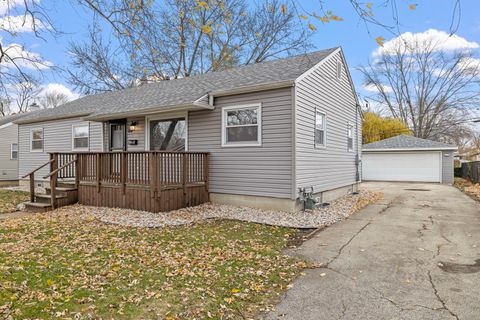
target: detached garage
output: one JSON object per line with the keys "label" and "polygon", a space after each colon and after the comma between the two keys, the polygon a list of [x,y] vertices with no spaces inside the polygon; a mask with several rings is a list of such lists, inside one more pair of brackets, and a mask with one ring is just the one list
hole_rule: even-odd
{"label": "detached garage", "polygon": [[418,182],[434,182],[439,183],[452,184],[454,179],[453,156],[453,152],[458,149],[456,146],[406,135],[398,136],[364,145],[362,149],[362,176],[364,181],[395,181]]}

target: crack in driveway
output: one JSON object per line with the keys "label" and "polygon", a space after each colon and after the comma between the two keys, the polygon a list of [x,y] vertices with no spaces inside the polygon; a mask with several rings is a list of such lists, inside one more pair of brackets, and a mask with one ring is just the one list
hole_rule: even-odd
{"label": "crack in driveway", "polygon": [[440,296],[436,287],[433,281],[430,270],[427,271],[427,272],[430,284],[431,284],[432,288],[437,299],[442,305],[443,309],[449,312],[455,319],[459,320],[459,317],[452,311],[448,308],[446,304]]}
{"label": "crack in driveway", "polygon": [[[373,219],[371,219],[361,228],[345,243],[341,246],[336,255],[327,262],[327,263],[322,265],[322,267],[329,268],[330,264],[334,262],[342,253],[345,248],[363,231],[373,222]],[[385,213],[391,206],[391,205],[396,198],[392,200],[382,209],[382,210],[377,213],[379,215]]]}

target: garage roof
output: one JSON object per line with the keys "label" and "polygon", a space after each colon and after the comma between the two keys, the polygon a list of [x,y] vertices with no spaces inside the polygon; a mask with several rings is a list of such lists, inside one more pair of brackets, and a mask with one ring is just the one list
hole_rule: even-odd
{"label": "garage roof", "polygon": [[456,150],[457,146],[440,142],[424,139],[423,139],[408,135],[401,135],[371,143],[363,145],[362,150],[366,152],[371,151],[379,151],[412,150]]}

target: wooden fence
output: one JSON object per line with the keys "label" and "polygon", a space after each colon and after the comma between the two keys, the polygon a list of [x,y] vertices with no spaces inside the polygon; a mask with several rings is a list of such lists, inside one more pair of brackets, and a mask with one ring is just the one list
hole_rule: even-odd
{"label": "wooden fence", "polygon": [[470,162],[462,163],[462,176],[463,178],[475,183],[480,183],[480,161],[473,161],[475,162]]}
{"label": "wooden fence", "polygon": [[73,178],[78,183],[78,203],[86,205],[127,208],[154,212],[167,211],[200,204],[208,201],[208,153],[182,152],[110,152],[106,153],[66,153],[52,154],[60,168],[75,159],[76,161],[58,172],[58,178]]}

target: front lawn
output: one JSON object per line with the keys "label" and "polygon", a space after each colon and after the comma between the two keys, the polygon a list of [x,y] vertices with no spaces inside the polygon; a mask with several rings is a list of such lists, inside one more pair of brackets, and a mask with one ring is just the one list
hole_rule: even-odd
{"label": "front lawn", "polygon": [[16,209],[16,207],[19,203],[24,202],[29,200],[29,193],[27,192],[17,191],[13,191],[2,189],[0,189],[0,214],[14,212]]}
{"label": "front lawn", "polygon": [[0,318],[49,318],[162,319],[202,319],[206,318],[223,319],[240,319],[252,316],[264,307],[294,279],[304,264],[280,253],[289,240],[297,235],[296,230],[250,223],[230,221],[214,221],[188,226],[164,228],[160,229],[132,228],[104,224],[90,216],[77,214],[74,206],[62,208],[52,213],[0,222]]}

